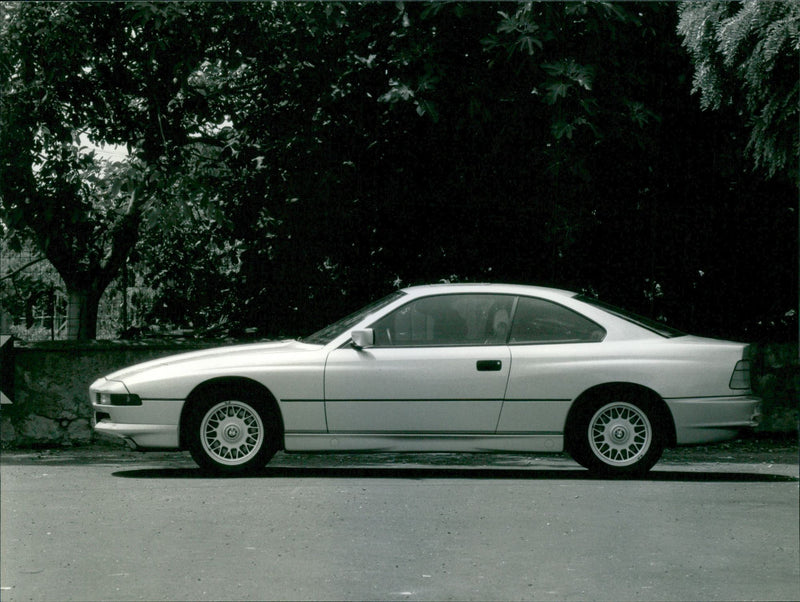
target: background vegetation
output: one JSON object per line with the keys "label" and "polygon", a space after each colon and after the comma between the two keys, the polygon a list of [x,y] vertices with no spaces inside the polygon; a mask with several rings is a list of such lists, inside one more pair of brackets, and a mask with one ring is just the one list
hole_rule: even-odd
{"label": "background vegetation", "polygon": [[[398,286],[443,280],[536,283],[580,290],[700,334],[747,340],[788,340],[797,337],[798,209],[798,6],[797,2],[673,3],[1,3],[0,32],[0,225],[3,231],[2,306],[18,316],[40,299],[52,281],[33,278],[16,256],[26,247],[57,270],[69,338],[95,338],[103,304],[122,330],[163,325],[208,334],[303,335]],[[125,149],[112,163],[101,150]]]}

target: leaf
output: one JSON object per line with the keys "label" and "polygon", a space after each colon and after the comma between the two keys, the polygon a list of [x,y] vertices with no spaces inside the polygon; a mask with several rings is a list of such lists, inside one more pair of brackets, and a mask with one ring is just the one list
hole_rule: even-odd
{"label": "leaf", "polygon": [[547,91],[545,99],[548,105],[553,105],[559,100],[557,99],[566,97],[568,92],[572,86],[570,84],[562,82],[554,82],[556,83],[547,84],[545,87]]}
{"label": "leaf", "polygon": [[435,103],[429,100],[422,99],[418,101],[416,110],[418,115],[423,116],[427,114],[436,124],[439,120],[439,114]]}
{"label": "leaf", "polygon": [[574,129],[572,124],[565,121],[559,121],[552,124],[551,128],[551,132],[556,139],[560,140],[565,137],[571,140]]}

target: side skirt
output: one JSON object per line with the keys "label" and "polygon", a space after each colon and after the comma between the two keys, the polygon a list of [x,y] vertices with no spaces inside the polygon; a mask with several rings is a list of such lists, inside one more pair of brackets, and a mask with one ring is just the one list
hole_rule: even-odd
{"label": "side skirt", "polygon": [[563,433],[547,432],[543,433],[486,435],[470,434],[375,434],[361,433],[335,434],[313,433],[285,433],[285,448],[287,452],[406,452],[412,453],[435,452],[475,452],[479,453],[506,452],[546,452],[555,453],[563,451]]}

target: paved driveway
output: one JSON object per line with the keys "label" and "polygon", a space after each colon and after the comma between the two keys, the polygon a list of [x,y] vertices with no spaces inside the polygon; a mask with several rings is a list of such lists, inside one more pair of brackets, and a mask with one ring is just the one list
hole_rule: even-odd
{"label": "paved driveway", "polygon": [[250,478],[203,479],[185,453],[143,455],[111,447],[2,454],[0,598],[4,600],[676,600],[800,599],[797,446],[757,447],[743,445],[670,452],[647,478],[622,481],[594,479],[565,456],[467,456],[450,454],[379,456],[277,456],[266,470]]}

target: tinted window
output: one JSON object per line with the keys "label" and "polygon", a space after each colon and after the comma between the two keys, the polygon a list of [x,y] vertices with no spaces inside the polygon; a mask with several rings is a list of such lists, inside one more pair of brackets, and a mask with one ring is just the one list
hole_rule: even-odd
{"label": "tinted window", "polygon": [[377,346],[426,346],[449,345],[482,345],[505,344],[507,340],[514,297],[503,295],[473,294],[454,294],[428,297],[416,300],[400,308],[372,325],[375,332],[375,342]]}
{"label": "tinted window", "polygon": [[517,306],[511,331],[509,343],[561,343],[592,342],[601,341],[605,335],[605,330],[597,324],[573,311],[555,303],[535,298],[521,297]]}

